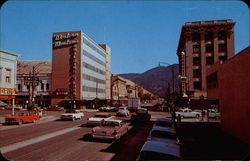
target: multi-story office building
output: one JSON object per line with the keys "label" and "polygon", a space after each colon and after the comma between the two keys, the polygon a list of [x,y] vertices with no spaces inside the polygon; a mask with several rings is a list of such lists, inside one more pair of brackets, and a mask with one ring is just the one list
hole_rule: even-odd
{"label": "multi-story office building", "polygon": [[15,88],[16,84],[16,79],[17,63],[18,55],[2,50],[0,50],[0,101],[3,101],[10,104],[14,103],[14,100],[16,96],[16,92]]}
{"label": "multi-story office building", "polygon": [[28,104],[32,101],[35,105],[37,105],[41,107],[45,106],[49,106],[51,101],[50,90],[51,92],[51,61],[18,61],[17,68],[17,85],[16,89],[17,93],[16,100],[16,104],[20,105],[26,108]]}
{"label": "multi-story office building", "polygon": [[180,67],[179,70],[179,74],[181,79],[180,90],[182,96],[187,94],[191,97],[200,97],[202,94],[205,98],[207,95],[206,88],[207,90],[206,73],[206,69],[214,63],[218,62],[222,63],[234,55],[234,22],[230,19],[225,20],[202,21],[194,22],[186,22],[182,28],[177,51],[177,54],[179,58],[179,63]]}
{"label": "multi-story office building", "polygon": [[110,96],[105,93],[110,93],[110,87],[108,87],[110,83],[110,57],[111,49],[106,45],[99,45],[81,31],[74,32],[67,32],[53,33],[52,58],[52,104],[57,104],[72,103],[71,100],[75,100],[74,102],[78,105],[84,105],[84,102],[88,100],[95,100],[93,99],[105,100],[110,97]]}

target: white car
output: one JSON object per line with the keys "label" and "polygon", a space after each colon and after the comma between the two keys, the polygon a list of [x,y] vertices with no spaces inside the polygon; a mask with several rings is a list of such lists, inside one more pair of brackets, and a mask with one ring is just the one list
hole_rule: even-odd
{"label": "white car", "polygon": [[219,118],[220,116],[220,114],[217,110],[213,109],[208,109],[208,117],[211,118]]}
{"label": "white car", "polygon": [[80,118],[84,117],[84,113],[78,110],[73,110],[75,111],[66,111],[66,113],[60,115],[60,118],[63,119],[71,120],[82,119]]}
{"label": "white car", "polygon": [[119,107],[119,109],[116,115],[119,116],[129,116],[130,113],[128,109],[126,108],[128,107],[123,106],[125,107]]}
{"label": "white car", "polygon": [[87,125],[92,126],[99,126],[101,125],[103,121],[107,120],[112,119],[115,117],[110,115],[112,114],[108,113],[97,113],[92,117],[88,118],[87,123]]}
{"label": "white car", "polygon": [[175,111],[176,117],[180,116],[184,118],[185,117],[200,117],[201,115],[201,113],[200,112],[192,111],[191,109],[187,108],[183,109],[182,109],[177,112],[176,113]]}

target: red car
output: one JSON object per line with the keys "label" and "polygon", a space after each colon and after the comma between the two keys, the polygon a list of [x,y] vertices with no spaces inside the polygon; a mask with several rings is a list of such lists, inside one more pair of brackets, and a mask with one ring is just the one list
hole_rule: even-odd
{"label": "red car", "polygon": [[40,119],[40,116],[36,114],[30,113],[18,113],[18,115],[17,116],[13,116],[5,117],[5,124],[18,124],[20,125],[24,123],[28,123],[30,122],[34,123],[36,120]]}
{"label": "red car", "polygon": [[129,130],[128,124],[121,120],[105,120],[102,125],[103,126],[98,126],[93,128],[92,131],[92,138],[101,139],[118,139],[123,135]]}

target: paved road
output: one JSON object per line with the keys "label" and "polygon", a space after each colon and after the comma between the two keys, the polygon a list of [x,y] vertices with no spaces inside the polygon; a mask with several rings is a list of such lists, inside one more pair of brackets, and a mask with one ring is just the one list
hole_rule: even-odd
{"label": "paved road", "polygon": [[83,120],[65,121],[56,120],[61,112],[56,112],[55,114],[51,113],[47,117],[32,124],[27,124],[19,126],[18,125],[10,126],[1,126],[0,139],[0,149],[4,157],[9,160],[110,160],[114,161],[129,160],[135,160],[138,155],[141,148],[145,141],[152,126],[152,122],[138,126],[131,127],[131,130],[119,140],[114,142],[108,142],[88,139],[92,128],[83,126],[86,122],[88,117],[94,116],[95,112],[84,112],[85,116]]}

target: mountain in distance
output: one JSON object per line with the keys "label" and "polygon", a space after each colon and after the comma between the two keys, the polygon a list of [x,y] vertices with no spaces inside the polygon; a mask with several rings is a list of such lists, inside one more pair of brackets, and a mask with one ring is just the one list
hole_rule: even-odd
{"label": "mountain in distance", "polygon": [[174,75],[174,87],[175,89],[178,88],[179,84],[178,76],[179,74],[179,65],[177,64],[172,64],[174,65],[166,66],[159,66],[151,69],[143,73],[134,73],[118,74],[118,75],[130,80],[141,85],[142,87],[155,94],[156,94],[161,97],[166,97],[169,91],[171,93],[173,90],[172,68],[172,66],[174,67],[173,71]]}

